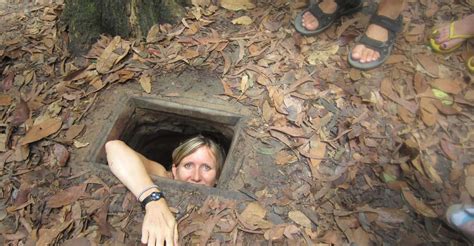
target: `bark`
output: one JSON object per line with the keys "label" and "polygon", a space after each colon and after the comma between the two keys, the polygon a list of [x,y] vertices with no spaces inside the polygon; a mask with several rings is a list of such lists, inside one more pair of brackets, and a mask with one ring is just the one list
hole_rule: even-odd
{"label": "bark", "polygon": [[118,35],[122,37],[144,38],[152,25],[159,23],[174,23],[180,20],[184,14],[184,7],[190,4],[190,0],[65,0],[65,9],[61,18],[63,25],[65,25],[69,33],[69,49],[72,53],[79,54],[87,51],[92,43],[96,41],[101,34],[108,34],[112,36]]}

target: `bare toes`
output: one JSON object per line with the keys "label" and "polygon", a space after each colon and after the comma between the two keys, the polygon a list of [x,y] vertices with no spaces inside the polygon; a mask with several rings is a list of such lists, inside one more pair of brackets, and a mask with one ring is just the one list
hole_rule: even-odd
{"label": "bare toes", "polygon": [[464,39],[453,39],[442,43],[441,45],[442,49],[443,49],[447,50],[452,48],[458,44],[464,41],[462,40]]}
{"label": "bare toes", "polygon": [[369,50],[364,47],[364,50],[362,52],[362,56],[360,60],[361,63],[366,63],[367,61],[367,59],[369,55],[370,50]]}
{"label": "bare toes", "polygon": [[352,58],[356,60],[360,60],[362,56],[362,52],[361,52],[363,48],[363,46],[361,45],[356,45],[352,51]]}

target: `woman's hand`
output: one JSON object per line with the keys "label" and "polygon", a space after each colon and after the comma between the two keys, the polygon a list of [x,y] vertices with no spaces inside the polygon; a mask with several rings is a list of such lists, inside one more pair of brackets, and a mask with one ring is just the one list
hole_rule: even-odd
{"label": "woman's hand", "polygon": [[164,245],[165,241],[167,246],[175,245],[176,246],[178,245],[178,237],[177,224],[175,219],[164,199],[159,199],[161,200],[150,202],[148,203],[145,208],[146,211],[142,227],[142,235],[141,242],[149,246],[154,245],[152,246]]}

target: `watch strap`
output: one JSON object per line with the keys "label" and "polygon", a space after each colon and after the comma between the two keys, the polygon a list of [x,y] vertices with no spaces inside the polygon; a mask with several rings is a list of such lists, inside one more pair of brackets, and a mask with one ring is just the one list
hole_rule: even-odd
{"label": "watch strap", "polygon": [[157,201],[164,197],[164,195],[161,191],[159,192],[153,192],[146,197],[145,198],[141,203],[142,208],[145,209],[146,204],[153,201]]}

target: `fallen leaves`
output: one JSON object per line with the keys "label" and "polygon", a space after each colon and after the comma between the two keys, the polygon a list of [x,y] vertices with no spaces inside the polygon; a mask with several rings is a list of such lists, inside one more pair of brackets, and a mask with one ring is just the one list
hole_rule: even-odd
{"label": "fallen leaves", "polygon": [[474,176],[467,176],[465,180],[465,187],[468,192],[472,198],[473,196],[474,198]]}
{"label": "fallen leaves", "polygon": [[47,207],[52,208],[59,208],[69,204],[71,204],[76,201],[80,198],[86,195],[85,191],[87,186],[87,184],[79,184],[81,185],[73,186],[65,190],[59,192],[52,196],[48,198],[46,205]]}
{"label": "fallen leaves", "polygon": [[420,54],[416,56],[416,57],[418,61],[428,74],[433,77],[438,77],[439,75],[439,68],[438,63],[436,63],[432,57],[425,54]]}
{"label": "fallen leaves", "polygon": [[436,79],[431,82],[430,83],[431,86],[444,92],[456,95],[457,94],[459,94],[462,90],[462,86],[461,88],[462,83],[460,81],[451,79]]}
{"label": "fallen leaves", "polygon": [[253,0],[221,0],[220,3],[223,8],[234,11],[245,10],[247,10],[255,8],[255,4],[251,1]]}
{"label": "fallen leaves", "polygon": [[110,43],[98,59],[97,62],[96,68],[99,73],[103,74],[107,73],[118,63],[127,55],[130,49],[130,43],[121,39],[119,36],[115,36]]}
{"label": "fallen leaves", "polygon": [[249,25],[253,23],[253,20],[248,16],[242,16],[237,18],[230,21],[234,24],[243,25]]}
{"label": "fallen leaves", "polygon": [[9,106],[12,102],[13,100],[11,96],[9,95],[0,95],[0,106]]}
{"label": "fallen leaves", "polygon": [[420,101],[420,110],[421,118],[426,125],[428,126],[432,126],[436,124],[438,117],[438,111],[434,104],[432,103],[432,99],[426,98],[421,98]]}
{"label": "fallen leaves", "polygon": [[52,134],[57,132],[61,127],[62,123],[62,120],[58,118],[50,118],[52,119],[47,119],[40,123],[36,125],[33,125],[32,127],[23,138],[20,139],[19,143],[20,145],[24,145],[35,142],[44,138]]}
{"label": "fallen leaves", "polygon": [[240,218],[241,218],[243,222],[250,226],[254,229],[260,228],[264,229],[268,229],[272,227],[272,224],[264,219],[266,212],[265,208],[261,206],[258,202],[252,202],[254,203],[249,203],[242,213],[240,214]]}
{"label": "fallen leaves", "polygon": [[297,210],[296,210],[288,212],[288,216],[289,218],[299,225],[307,228],[311,228],[312,227],[312,223],[311,222],[307,217],[306,215],[301,212]]}
{"label": "fallen leaves", "polygon": [[404,198],[407,202],[416,212],[421,214],[422,215],[430,218],[434,218],[438,217],[437,215],[432,208],[428,206],[416,197],[408,187],[404,187],[406,188],[402,188],[402,193]]}
{"label": "fallen leaves", "polygon": [[151,81],[151,77],[148,75],[142,75],[139,80],[139,82],[144,91],[149,94],[150,93],[151,93],[152,88]]}

